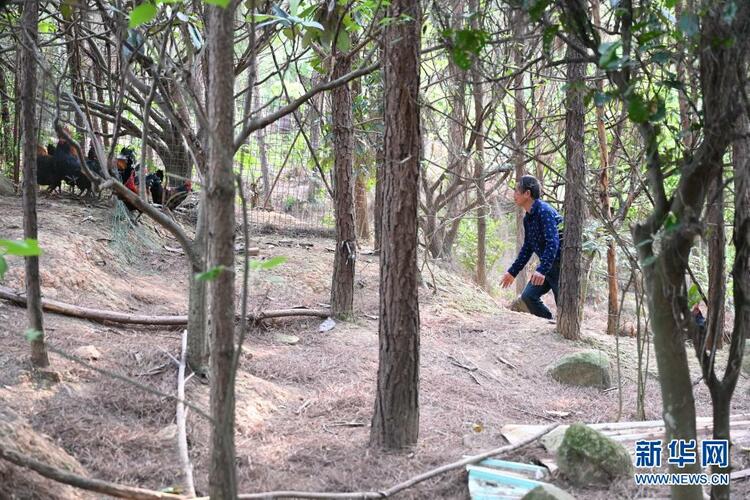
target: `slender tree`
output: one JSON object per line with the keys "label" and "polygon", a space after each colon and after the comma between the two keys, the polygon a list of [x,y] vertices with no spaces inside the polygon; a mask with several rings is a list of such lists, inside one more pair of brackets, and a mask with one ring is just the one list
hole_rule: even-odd
{"label": "slender tree", "polygon": [[370,443],[374,446],[389,449],[397,449],[413,445],[417,442],[419,427],[419,323],[417,249],[417,221],[419,166],[421,144],[418,96],[419,90],[421,8],[418,0],[393,0],[388,7],[387,17],[396,21],[388,24],[384,32],[385,48],[384,60],[385,98],[385,163],[383,188],[382,239],[380,257],[380,289],[379,364],[375,407],[371,428]]}
{"label": "slender tree", "polygon": [[232,365],[235,347],[234,323],[235,281],[234,260],[235,190],[233,167],[234,68],[233,61],[233,24],[237,2],[229,2],[228,7],[206,6],[209,83],[211,90],[208,95],[208,166],[209,170],[207,191],[208,267],[220,271],[210,284],[211,385],[210,390],[211,413],[213,418],[211,463],[209,473],[209,494],[212,499],[230,500],[237,497],[234,434],[234,419],[235,397],[232,379]]}
{"label": "slender tree", "polygon": [[[565,338],[574,340],[580,338],[580,329],[582,317],[582,302],[581,297],[582,275],[581,256],[585,201],[585,158],[584,135],[585,116],[584,97],[584,86],[585,64],[578,62],[569,62],[567,68],[567,83],[565,137],[566,157],[563,248],[561,256],[558,307],[558,331]],[[569,48],[567,54],[570,59],[574,58],[575,51]]]}
{"label": "slender tree", "polygon": [[[36,207],[37,185],[37,124],[36,120],[37,98],[37,70],[34,52],[38,38],[39,0],[33,0],[24,3],[22,18],[22,28],[21,49],[22,55],[20,95],[22,112],[20,126],[22,133],[23,163],[23,178],[24,238],[38,240],[38,227]],[[27,298],[27,311],[30,329],[39,332],[31,342],[31,360],[34,366],[42,368],[50,366],[44,338],[43,317],[40,286],[39,256],[27,256],[25,260],[25,279]]]}
{"label": "slender tree", "polygon": [[[331,291],[331,308],[334,315],[340,317],[350,316],[353,312],[354,281],[357,245],[355,229],[353,189],[353,147],[352,98],[349,83],[333,88],[331,97],[334,161],[334,189],[336,224],[336,246]],[[351,56],[337,51],[334,45],[334,58],[333,79],[339,78],[351,70]]]}

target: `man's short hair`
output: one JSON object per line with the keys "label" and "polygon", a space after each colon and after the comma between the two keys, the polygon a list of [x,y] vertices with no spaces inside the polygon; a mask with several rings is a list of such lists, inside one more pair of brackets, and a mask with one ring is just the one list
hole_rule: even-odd
{"label": "man's short hair", "polygon": [[521,194],[525,193],[526,191],[530,191],[532,198],[536,200],[540,198],[541,190],[540,184],[538,180],[533,176],[529,175],[525,175],[519,180],[517,188]]}

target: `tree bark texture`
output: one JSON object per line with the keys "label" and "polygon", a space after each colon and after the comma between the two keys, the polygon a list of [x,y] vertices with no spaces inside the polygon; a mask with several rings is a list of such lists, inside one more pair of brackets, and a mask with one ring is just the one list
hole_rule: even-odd
{"label": "tree bark texture", "polygon": [[[525,158],[523,152],[526,139],[526,115],[524,107],[524,88],[525,72],[519,72],[515,79],[514,102],[514,111],[515,127],[513,135],[515,174],[517,186],[525,173]],[[523,43],[526,19],[520,8],[515,15],[513,26],[514,43],[513,52],[513,61],[516,68],[522,67],[524,63]],[[524,230],[523,226],[524,210],[516,207],[516,254],[519,254],[524,242]],[[516,292],[520,295],[523,291],[528,281],[528,273],[524,267],[516,277]]]}
{"label": "tree bark texture", "polygon": [[[723,439],[730,440],[730,404],[741,370],[747,336],[750,334],[750,141],[746,138],[750,130],[750,121],[747,116],[740,116],[739,137],[733,145],[733,161],[735,194],[733,243],[736,251],[732,274],[735,311],[734,328],[730,343],[729,360],[722,381],[714,380],[709,386],[712,395],[714,424],[714,439]],[[715,485],[711,491],[711,499],[730,499],[730,485]],[[733,464],[729,463],[727,468],[713,467],[711,472],[729,474]]]}
{"label": "tree bark texture", "polygon": [[[37,187],[37,132],[36,111],[37,69],[33,51],[38,39],[39,0],[33,0],[24,3],[22,18],[22,27],[27,43],[22,44],[21,86],[21,129],[23,136],[23,163],[24,167],[23,184],[23,217],[24,238],[37,240],[38,228],[36,207]],[[39,270],[39,256],[25,257],[25,280],[27,299],[27,313],[30,329],[42,333],[31,342],[31,360],[33,365],[40,368],[50,366],[44,338],[43,318]]]}
{"label": "tree bark texture", "polygon": [[418,0],[395,0],[388,6],[387,17],[400,19],[403,15],[405,20],[389,24],[385,29],[384,79],[385,83],[385,159],[380,279],[379,363],[375,407],[371,429],[370,442],[373,446],[388,449],[398,449],[414,445],[417,441],[419,428],[419,319],[417,253],[417,218],[420,151],[421,147],[419,106],[420,34],[421,9]]}
{"label": "tree bark texture", "polygon": [[9,101],[8,86],[6,78],[6,69],[0,69],[0,121],[2,125],[2,142],[0,146],[3,161],[7,164],[12,163],[13,155],[11,146],[12,132],[12,123],[9,108]]}
{"label": "tree bark texture", "polygon": [[722,348],[724,325],[724,315],[726,284],[725,259],[725,251],[726,239],[724,225],[724,178],[722,169],[715,178],[711,179],[708,193],[706,217],[707,226],[705,234],[708,241],[708,295],[709,301],[708,308],[706,349],[710,350]]}
{"label": "tree bark texture", "polygon": [[198,208],[198,220],[193,244],[195,253],[200,261],[201,266],[197,267],[191,264],[189,280],[188,331],[187,346],[187,362],[191,369],[198,374],[204,375],[208,373],[209,359],[209,348],[207,302],[207,281],[195,279],[197,274],[205,271],[205,257],[207,249],[206,194],[204,189],[201,193],[201,199]]}
{"label": "tree bark texture", "polygon": [[[489,214],[485,194],[484,163],[484,90],[480,67],[481,61],[478,57],[473,63],[472,76],[474,107],[475,133],[476,138],[475,147],[475,165],[474,174],[478,205],[476,213],[477,219],[477,258],[476,279],[477,285],[484,289],[488,289],[487,278],[487,248],[486,244],[487,232],[487,218]],[[471,23],[472,29],[479,29],[478,15],[473,15]],[[478,12],[479,0],[471,0],[470,9],[474,12]]]}
{"label": "tree bark texture", "polygon": [[233,55],[233,26],[236,4],[231,1],[228,7],[206,6],[207,24],[208,69],[211,90],[208,101],[208,111],[210,131],[208,135],[208,166],[209,170],[207,196],[208,254],[208,269],[220,267],[222,271],[209,283],[211,349],[210,363],[211,373],[210,404],[214,423],[211,434],[211,462],[209,470],[209,494],[212,499],[233,500],[237,494],[234,437],[234,417],[235,397],[232,379],[232,367],[234,352],[234,331],[235,271],[234,267],[235,187],[233,168],[233,123],[234,109],[233,90],[234,78]]}
{"label": "tree bark texture", "polygon": [[355,187],[356,235],[358,239],[366,241],[370,239],[370,228],[368,214],[369,214],[368,205],[366,181],[366,174],[361,168],[357,173],[355,183]]}
{"label": "tree bark texture", "polygon": [[[607,221],[612,221],[612,214],[609,193],[609,158],[604,119],[604,111],[602,106],[596,106],[596,119],[599,150],[600,173],[598,178],[599,182],[599,196],[603,218]],[[607,272],[608,294],[608,308],[607,335],[617,335],[618,307],[619,294],[618,289],[615,239],[610,237],[607,246]],[[601,25],[599,0],[593,0],[592,7],[594,22],[597,26]],[[602,79],[597,79],[597,91],[604,93],[604,83]]]}
{"label": "tree bark texture", "polygon": [[[334,161],[334,196],[337,238],[331,289],[331,312],[338,317],[347,317],[353,314],[354,281],[357,245],[355,229],[352,168],[353,164],[353,146],[352,99],[349,83],[333,88],[331,97]],[[348,55],[338,54],[333,71],[333,80],[348,73],[351,68],[351,60]]]}
{"label": "tree bark texture", "polygon": [[[585,205],[585,189],[586,181],[584,131],[585,119],[584,90],[585,63],[571,62],[567,67],[566,126],[565,131],[566,161],[563,247],[561,256],[557,323],[559,332],[564,338],[574,340],[579,339],[582,314],[581,290],[582,286],[582,240]],[[574,58],[574,50],[568,49],[568,57]]]}

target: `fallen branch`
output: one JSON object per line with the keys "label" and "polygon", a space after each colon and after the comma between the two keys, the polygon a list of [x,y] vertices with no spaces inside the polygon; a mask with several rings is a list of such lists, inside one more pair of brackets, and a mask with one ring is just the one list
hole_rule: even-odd
{"label": "fallen branch", "polygon": [[[127,324],[137,324],[163,326],[186,326],[188,322],[188,315],[165,316],[153,315],[136,315],[76,306],[52,299],[42,298],[42,306],[45,311],[101,322],[109,322]],[[294,309],[286,309],[262,311],[254,315],[250,315],[247,319],[251,321],[260,321],[266,319],[297,316],[308,316],[326,318],[330,315],[330,310],[293,308]],[[0,299],[8,300],[22,306],[26,306],[26,298],[24,294],[17,293],[10,289],[0,286]]]}
{"label": "fallen branch", "polygon": [[136,500],[172,499],[184,499],[185,497],[178,495],[122,485],[85,477],[49,465],[10,449],[0,446],[0,458],[22,467],[28,468],[49,479],[82,489],[120,498],[124,498]]}
{"label": "fallen branch", "polygon": [[[447,472],[480,462],[487,458],[518,449],[537,440],[555,429],[558,425],[551,425],[534,435],[518,443],[504,446],[448,464],[441,466],[397,484],[385,490],[378,491],[343,493],[291,491],[280,491],[246,494],[240,494],[237,498],[242,500],[282,498],[331,499],[377,499],[390,497],[417,484]],[[201,497],[196,500],[209,500],[209,497]]]}
{"label": "fallen branch", "polygon": [[186,409],[183,403],[185,396],[185,375],[187,344],[187,330],[184,330],[182,337],[181,352],[178,373],[177,396],[178,400],[176,409],[177,441],[179,456],[182,466],[184,478],[183,479],[186,494],[190,497],[195,497],[195,491],[193,475],[193,468],[190,461],[187,442],[186,419]]}

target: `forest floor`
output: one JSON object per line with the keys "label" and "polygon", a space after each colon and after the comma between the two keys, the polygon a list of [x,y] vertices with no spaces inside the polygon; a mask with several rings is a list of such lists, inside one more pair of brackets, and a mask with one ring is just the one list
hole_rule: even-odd
{"label": "forest floor", "polygon": [[[422,275],[438,289],[420,287],[421,347],[419,444],[409,453],[381,454],[367,448],[378,361],[378,258],[363,251],[356,264],[355,317],[321,333],[318,319],[279,319],[249,331],[237,380],[236,429],[237,466],[241,493],[276,490],[341,491],[381,490],[434,467],[505,444],[500,427],[510,423],[534,424],[635,420],[637,360],[635,338],[619,338],[622,379],[622,402],[617,390],[565,387],[545,375],[546,368],[562,355],[582,349],[600,349],[616,359],[615,338],[605,335],[606,307],[586,307],[582,341],[564,341],[550,322],[513,311],[466,281],[437,266]],[[159,490],[179,483],[180,474],[175,445],[175,406],[172,400],[158,397],[51,353],[51,364],[63,381],[54,385],[37,381],[29,372],[25,310],[0,300],[0,403],[23,415],[36,430],[47,435],[79,461],[92,477]],[[42,295],[86,307],[144,314],[187,314],[187,268],[184,257],[170,249],[178,244],[144,219],[133,234],[123,236],[113,225],[111,208],[104,203],[87,204],[73,198],[39,197]],[[177,372],[168,355],[179,356],[181,329],[103,324],[45,313],[45,329],[50,346],[70,353],[82,346],[94,346],[101,354],[93,364],[173,395]],[[282,255],[289,261],[269,272],[282,280],[253,279],[250,308],[278,309],[303,305],[316,308],[329,301],[334,241],[323,238],[256,233],[249,244],[260,248],[261,258]],[[207,493],[209,426],[197,413],[188,412],[188,435],[198,492]],[[458,470],[426,482],[403,493],[400,498],[468,498],[466,471]],[[612,484],[608,489],[576,490],[559,478],[555,482],[580,498],[630,498],[668,496],[667,488],[637,488],[631,479]],[[22,239],[21,198],[0,197],[0,238]],[[653,354],[648,364],[646,419],[661,418],[661,403]],[[187,384],[187,399],[208,409],[209,388],[194,377]],[[740,378],[731,413],[750,413],[749,380]],[[23,291],[23,261],[9,256],[10,269],[2,285]],[[704,383],[694,386],[698,415],[711,416],[710,395]],[[750,467],[746,444],[733,448],[736,468]],[[506,459],[530,460],[543,449],[539,445],[508,455]],[[749,480],[733,485],[736,498],[750,497]],[[280,334],[297,336],[300,342],[290,346]],[[451,362],[479,367],[473,373]],[[18,493],[18,498],[36,498],[30,491]],[[700,371],[690,356],[695,381]]]}

